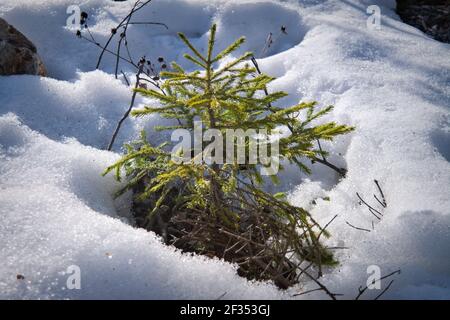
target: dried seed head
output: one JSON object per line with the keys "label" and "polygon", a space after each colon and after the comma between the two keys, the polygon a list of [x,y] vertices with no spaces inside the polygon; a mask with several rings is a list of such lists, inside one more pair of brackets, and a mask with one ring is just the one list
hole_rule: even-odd
{"label": "dried seed head", "polygon": [[167,67],[167,65],[165,63],[161,65],[162,70],[163,69],[166,69]]}
{"label": "dried seed head", "polygon": [[88,18],[88,14],[87,13],[83,11],[82,13],[81,11],[81,18],[83,19],[87,19]]}
{"label": "dried seed head", "polygon": [[76,34],[77,37],[81,37],[81,32],[82,31],[78,30],[77,29]]}
{"label": "dried seed head", "polygon": [[158,62],[161,62],[159,63],[164,62],[164,58],[160,56],[159,58],[158,56]]}
{"label": "dried seed head", "polygon": [[116,34],[117,33],[117,29],[116,28],[112,28],[111,31],[112,34]]}

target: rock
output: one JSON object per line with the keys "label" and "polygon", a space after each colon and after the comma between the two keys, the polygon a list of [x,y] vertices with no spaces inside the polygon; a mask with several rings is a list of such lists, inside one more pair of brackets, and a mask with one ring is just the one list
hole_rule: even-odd
{"label": "rock", "polygon": [[38,55],[37,50],[33,43],[29,40],[21,33],[11,25],[4,20],[0,18],[0,75],[27,74],[46,76],[47,74],[44,64]]}

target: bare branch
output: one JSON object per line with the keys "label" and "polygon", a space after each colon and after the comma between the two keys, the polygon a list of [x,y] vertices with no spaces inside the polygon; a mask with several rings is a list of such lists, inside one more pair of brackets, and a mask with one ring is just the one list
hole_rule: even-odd
{"label": "bare branch", "polygon": [[[133,14],[141,9],[151,2],[153,0],[148,0],[143,3],[138,7],[139,2],[141,1],[139,0],[133,5],[132,9],[128,15],[117,25],[115,29],[117,30],[121,27],[122,27],[125,22],[129,20],[129,19]],[[96,66],[96,69],[98,69],[100,65],[104,52],[108,50],[107,49],[109,45],[116,33],[112,32],[105,45],[102,47],[103,49],[98,58]]]}
{"label": "bare branch", "polygon": [[[399,269],[397,270],[377,279],[372,280],[372,284],[374,284],[381,281],[382,280],[392,276],[396,274],[400,274],[401,272],[401,270]],[[357,301],[368,288],[367,284],[364,288],[358,288],[359,292],[355,299]],[[384,291],[387,291],[392,283],[390,283]],[[377,298],[381,296],[384,292],[382,292]]]}
{"label": "bare branch", "polygon": [[375,298],[374,300],[378,300],[390,287],[393,284],[394,280],[391,280],[390,282],[382,292],[376,297]]}
{"label": "bare branch", "polygon": [[[132,97],[131,100],[129,107],[125,113],[119,121],[110,141],[108,145],[107,150],[110,151],[118,134],[118,133],[123,122],[128,116],[133,108],[137,92],[133,91]],[[139,87],[140,81],[140,75],[142,71],[143,65],[141,63],[138,73],[136,74],[136,78],[135,89]]]}
{"label": "bare branch", "polygon": [[382,200],[381,202],[379,199],[375,196],[377,195],[374,195],[375,199],[385,208],[387,207],[387,203],[383,192],[380,186],[378,181],[376,180],[374,180],[375,183],[381,196]]}
{"label": "bare branch", "polygon": [[[375,209],[362,199],[362,198],[357,191],[356,194],[359,199],[362,203],[368,207],[370,213],[375,216],[378,220],[381,220],[381,217],[380,218],[377,214],[381,215],[379,216],[383,216],[383,214],[377,210]],[[375,212],[377,213],[376,215]]]}

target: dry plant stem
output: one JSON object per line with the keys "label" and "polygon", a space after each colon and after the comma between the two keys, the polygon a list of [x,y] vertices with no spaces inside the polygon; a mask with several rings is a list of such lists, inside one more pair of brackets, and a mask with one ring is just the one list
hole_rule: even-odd
{"label": "dry plant stem", "polygon": [[326,160],[326,158],[323,152],[323,150],[319,139],[315,140],[317,141],[320,152],[321,150],[322,156],[322,158],[325,162]]}
{"label": "dry plant stem", "polygon": [[[210,257],[220,257],[239,266],[238,274],[252,280],[273,280],[280,288],[285,289],[307,277],[312,279],[316,285],[334,300],[337,295],[329,290],[318,279],[322,273],[322,266],[332,266],[336,264],[333,256],[319,241],[321,236],[328,236],[326,229],[336,216],[323,229],[304,208],[294,207],[286,201],[255,186],[254,180],[261,184],[255,171],[258,167],[220,166],[214,163],[188,164],[179,167],[166,164],[171,155],[167,151],[151,147],[143,134],[142,139],[130,145],[130,155],[107,170],[125,168],[130,164],[135,163],[137,168],[126,172],[132,179],[127,188],[142,196],[134,202],[137,224],[163,236],[165,242],[187,252],[193,252]],[[157,112],[170,119],[177,118],[187,120],[187,128],[194,115],[205,116],[206,127],[213,129],[220,129],[227,125],[233,128],[241,124],[241,114],[227,105],[235,103],[241,107],[260,111],[249,115],[259,127],[266,123],[271,129],[277,122],[290,124],[294,135],[303,128],[295,110],[304,109],[303,105],[292,106],[287,115],[268,103],[277,100],[277,96],[285,96],[283,92],[274,93],[261,100],[254,93],[264,88],[259,81],[266,83],[273,80],[270,76],[257,74],[253,68],[223,69],[215,73],[213,63],[239,46],[243,40],[238,40],[216,58],[212,59],[215,29],[213,25],[209,44],[207,57],[199,53],[183,34],[179,35],[187,45],[200,59],[196,63],[206,70],[200,77],[188,74],[174,63],[174,71],[161,73],[168,89],[166,98],[154,89],[146,90],[141,82],[154,80],[158,83],[160,77],[148,79],[154,73],[151,62],[144,58],[140,60],[141,71],[136,76],[136,82],[141,84],[139,92],[158,98],[167,109],[155,109],[147,108],[131,112],[134,100],[122,118],[114,134],[114,139],[122,123],[130,113],[137,116]],[[320,128],[302,144],[293,146],[285,144],[284,148],[297,148],[295,154],[313,154],[326,160],[323,153],[313,147],[316,137],[330,137],[348,132],[352,127],[331,125],[331,134],[327,136],[324,129]],[[216,86],[214,76],[228,71],[232,74],[219,80],[220,86]],[[230,90],[222,97],[221,85],[235,86],[239,91]],[[311,102],[304,107],[309,108],[308,119],[312,116],[315,103]],[[229,68],[248,58],[248,54],[230,64]],[[201,88],[200,92],[186,89],[186,84]],[[241,101],[241,89],[248,93],[245,103]],[[274,119],[267,111],[279,112]],[[193,94],[201,100],[195,101],[189,98]],[[228,111],[229,117],[221,118],[224,111]],[[296,143],[293,135],[286,141]],[[244,126],[251,125],[250,121],[243,121]],[[331,109],[331,107],[316,115],[319,116]],[[167,130],[172,130],[173,126],[166,126]],[[155,209],[149,213],[148,207]],[[126,21],[121,28],[126,28]],[[312,153],[304,153],[312,149]]]}
{"label": "dry plant stem", "polygon": [[[362,205],[364,204],[368,209],[371,214],[379,220],[383,217],[383,214],[379,211],[374,208],[370,205],[362,198],[358,192],[356,194],[360,202],[359,204]],[[381,201],[375,194],[373,195],[376,200],[383,208],[387,208],[387,203],[383,192],[378,181],[374,179],[374,182],[380,194],[381,198]],[[346,222],[348,225],[358,230],[370,232],[370,230],[363,228],[356,227],[352,225],[348,222]],[[371,225],[373,231],[374,229],[374,223],[372,220]]]}
{"label": "dry plant stem", "polygon": [[[160,90],[165,96],[166,94],[159,84],[155,81],[140,77],[143,72],[143,67],[136,64],[132,61],[128,46],[126,42],[126,36],[122,37],[119,41],[118,45],[117,52],[113,52],[106,48],[109,42],[103,47],[97,42],[95,40],[89,30],[88,31],[91,39],[88,38],[80,34],[79,37],[103,49],[102,50],[99,61],[101,61],[101,58],[105,52],[109,53],[116,57],[115,72],[115,78],[117,79],[118,68],[119,64],[119,59],[126,62],[137,69],[138,76],[136,80],[136,87],[137,89],[141,81],[146,81],[150,83]],[[133,92],[130,107],[124,115],[119,122],[107,147],[107,150],[111,150],[119,130],[123,122],[129,115],[134,104],[136,93],[137,92]],[[121,42],[125,39],[125,47],[126,47],[129,59],[126,58],[120,55]],[[131,84],[125,74],[121,69],[120,73],[121,72],[128,86]],[[140,3],[138,1],[136,4]],[[128,16],[131,18],[131,15]],[[178,118],[178,122],[180,122]],[[150,1],[146,2],[149,3]]]}
{"label": "dry plant stem", "polygon": [[123,71],[124,70],[121,70],[121,74],[122,74],[124,78],[126,83],[127,83],[128,86],[130,86],[130,83],[127,77]]}
{"label": "dry plant stem", "polygon": [[[109,151],[111,150],[118,133],[123,122],[129,115],[133,107],[135,100],[135,99],[137,92],[133,90],[132,98],[129,107],[123,116],[118,123],[116,128],[113,134],[107,149]],[[136,78],[135,89],[139,87],[140,81],[140,75],[142,72],[143,68],[143,64],[139,65],[139,70],[137,74],[136,73]]]}
{"label": "dry plant stem", "polygon": [[333,293],[315,277],[309,274],[306,270],[302,270],[300,267],[299,269],[314,282],[319,286],[320,290],[324,291],[332,300],[337,300],[336,297],[342,294],[339,294]]}
{"label": "dry plant stem", "polygon": [[[147,81],[156,87],[165,95],[164,91],[156,81],[152,81],[148,79],[140,77],[144,73],[144,63],[137,64],[133,62],[126,39],[126,33],[129,25],[134,23],[130,21],[133,15],[133,14],[151,2],[153,0],[149,0],[142,3],[138,0],[133,6],[130,12],[119,24],[115,29],[116,30],[123,27],[123,31],[120,34],[120,40],[119,40],[116,53],[107,48],[117,31],[111,34],[105,46],[101,46],[94,38],[89,30],[90,39],[80,34],[79,37],[103,49],[102,50],[98,59],[96,68],[98,69],[105,51],[116,57],[115,66],[115,78],[117,79],[119,67],[119,61],[124,61],[131,65],[137,69],[135,89],[139,87],[141,81]],[[129,115],[134,104],[137,92],[133,92],[129,108],[119,122],[107,147],[107,150],[111,150],[118,133],[123,122]],[[120,55],[121,48],[123,41],[126,48],[129,60],[126,58]],[[162,25],[168,28],[165,24],[161,23],[143,22],[139,22],[135,24],[153,24]],[[130,85],[130,83],[122,69],[121,72],[128,86]]]}
{"label": "dry plant stem", "polygon": [[294,296],[292,297],[299,296],[307,294],[318,291],[319,291],[323,290],[321,288],[317,288],[315,289],[314,289],[306,291],[296,294],[292,295]]}
{"label": "dry plant stem", "polygon": [[[176,221],[196,225],[201,222],[206,228],[211,228],[220,234],[228,236],[229,238],[224,240],[224,254],[236,247],[240,246],[240,248],[233,253],[237,253],[246,248],[248,248],[247,254],[243,252],[244,256],[240,255],[242,257],[233,259],[233,262],[240,264],[241,266],[250,262],[259,266],[263,271],[263,273],[267,272],[270,276],[270,278],[276,280],[282,287],[287,288],[292,284],[291,280],[285,278],[286,274],[299,269],[299,266],[293,265],[289,270],[283,270],[271,267],[271,262],[278,262],[271,257],[279,257],[280,259],[277,264],[278,266],[285,265],[290,263],[286,257],[289,252],[286,248],[282,249],[273,248],[267,245],[264,237],[262,242],[256,242],[252,240],[253,235],[251,226],[247,235],[243,234],[237,234],[224,228],[216,229],[214,224],[207,221],[193,221],[189,219],[184,219]],[[230,239],[234,237],[235,244],[230,247]],[[258,248],[256,253],[252,251],[251,247]],[[194,237],[188,235],[188,238],[192,240]],[[216,238],[216,245],[220,241]],[[267,255],[261,255],[266,251]],[[272,259],[268,261],[266,258]]]}
{"label": "dry plant stem", "polygon": [[[166,24],[157,22],[131,22],[132,15],[139,10],[151,2],[153,0],[149,0],[143,3],[139,0],[133,5],[131,10],[127,16],[114,28],[115,32],[111,32],[111,34],[108,40],[104,46],[100,45],[100,43],[95,40],[92,34],[86,24],[86,29],[89,33],[90,39],[83,36],[84,35],[79,34],[79,37],[101,48],[102,50],[98,58],[96,69],[98,69],[100,65],[102,59],[105,52],[109,53],[116,57],[115,68],[115,78],[117,79],[119,64],[120,60],[124,61],[128,63],[137,69],[138,69],[138,65],[134,63],[132,58],[130,52],[126,36],[126,33],[129,25],[132,24],[161,25],[168,29],[168,27]],[[120,32],[120,39],[115,53],[107,48],[117,32],[121,28],[123,28],[122,32]],[[122,45],[123,43],[127,51],[128,59],[120,55]],[[160,87],[157,84],[156,86],[162,91]],[[121,71],[122,75],[124,73]]]}
{"label": "dry plant stem", "polygon": [[376,297],[375,298],[374,300],[378,300],[384,293],[388,291],[388,290],[391,286],[393,284],[394,280],[391,280],[390,282],[382,292]]}
{"label": "dry plant stem", "polygon": [[344,168],[340,168],[334,165],[326,160],[325,160],[315,157],[313,160],[326,166],[332,169],[338,173],[341,177],[345,177],[346,176],[347,170]]}
{"label": "dry plant stem", "polygon": [[[381,201],[375,194],[373,195],[376,200],[383,208],[387,208],[387,203],[384,194],[378,181],[375,178],[374,182],[380,194],[381,197]],[[381,216],[383,216],[383,214],[382,213],[371,206],[365,201],[362,198],[359,194],[360,193],[356,193],[357,196],[361,202],[363,204],[368,207],[369,210],[371,214],[373,214],[376,218],[380,220],[381,219],[377,214]]]}
{"label": "dry plant stem", "polygon": [[[117,76],[119,63],[120,50],[121,46],[123,40],[127,41],[126,38],[126,34],[132,15],[133,14],[136,7],[139,2],[138,0],[134,5],[129,15],[122,32],[120,34],[120,38],[118,43],[116,60],[115,73],[115,77],[117,80]],[[132,60],[130,56],[129,54],[130,61],[131,60]]]}
{"label": "dry plant stem", "polygon": [[294,295],[292,296],[296,296],[313,292],[314,291],[323,291],[333,300],[337,300],[336,298],[337,296],[341,296],[344,294],[334,293],[333,293],[315,277],[314,277],[307,272],[307,268],[308,269],[312,266],[311,262],[307,267],[303,269],[299,267],[297,267],[301,270],[301,274],[299,276],[303,274],[307,275],[310,279],[318,285],[318,288]]}
{"label": "dry plant stem", "polygon": [[[323,159],[322,159],[315,157],[312,160],[327,166],[337,172],[341,177],[345,177],[347,170],[344,168],[340,168],[327,161],[325,157],[323,155]],[[262,73],[257,62],[255,57],[253,56],[252,55],[251,61],[255,68],[259,74],[263,74]],[[265,86],[263,90],[266,96],[269,95],[268,91],[266,87]],[[272,113],[272,107],[270,103],[269,103],[268,108]],[[293,132],[293,128],[291,126],[287,126],[291,132]],[[320,144],[318,140],[320,150],[322,151]]]}
{"label": "dry plant stem", "polygon": [[137,68],[139,67],[132,61],[121,56],[118,56],[115,52],[111,51],[105,47],[102,47],[99,43],[92,40],[81,35],[80,37],[85,40],[103,49],[105,53],[106,52],[107,52],[115,56],[119,59],[128,63],[134,67]]}
{"label": "dry plant stem", "polygon": [[374,183],[375,183],[380,194],[382,199],[381,202],[375,194],[374,197],[385,209],[387,207],[387,203],[383,192],[380,186],[378,181],[375,178]]}
{"label": "dry plant stem", "polygon": [[[250,239],[230,232],[223,229],[219,229],[219,233],[224,233],[241,241],[246,242],[274,253],[278,257],[278,252],[274,251],[274,249],[264,244],[254,242]],[[316,278],[306,271],[308,268],[303,269],[300,267],[301,261],[298,265],[294,266],[291,270],[297,269],[301,271],[301,274],[304,274],[313,280],[317,285],[333,299],[338,295],[332,293],[322,284]],[[281,276],[286,272],[281,272],[278,270],[279,275],[273,271],[270,272],[274,279],[280,282],[283,286],[288,287],[289,283]],[[270,267],[270,263],[264,264],[259,260],[262,257],[253,256],[249,256],[248,259],[250,259],[260,266],[262,268],[264,268],[264,273]],[[285,257],[287,253],[287,247],[281,251],[281,256]],[[336,217],[336,215],[326,226],[326,227],[321,229],[322,234],[327,226],[328,227],[331,223]],[[319,260],[319,266],[320,264],[320,258]],[[282,265],[280,262],[278,265]],[[319,271],[319,277],[320,275],[320,269]],[[277,204],[280,205],[281,203]]]}
{"label": "dry plant stem", "polygon": [[335,215],[322,229],[318,235],[317,237],[317,241],[319,241],[321,236],[332,222],[339,216],[337,215]]}
{"label": "dry plant stem", "polygon": [[115,79],[117,79],[117,75],[118,71],[119,63],[120,49],[122,41],[124,38],[121,37],[118,43],[116,59],[115,70]]}
{"label": "dry plant stem", "polygon": [[347,221],[346,220],[346,224],[353,228],[357,230],[369,232],[372,232],[369,230],[364,228],[358,227],[355,226],[351,224]]}
{"label": "dry plant stem", "polygon": [[225,292],[222,294],[217,298],[214,300],[220,300],[228,293],[226,292]]}
{"label": "dry plant stem", "polygon": [[167,30],[169,29],[167,25],[165,23],[157,22],[130,22],[127,24],[132,25],[159,25],[164,26]]}
{"label": "dry plant stem", "polygon": [[[133,14],[141,9],[152,1],[153,0],[148,0],[143,3],[138,7],[140,0],[138,0],[134,5],[132,9],[128,15],[119,23],[115,29],[117,30],[121,27],[123,26],[123,25]],[[102,47],[103,49],[99,56],[96,66],[96,69],[98,69],[100,65],[104,52],[108,50],[107,49],[115,34],[113,33],[112,32],[106,43],[104,47]]]}
{"label": "dry plant stem", "polygon": [[[219,228],[219,232],[238,239],[245,242],[250,243],[258,247],[263,248],[263,250],[268,250],[276,255],[280,255],[276,252],[274,252],[274,249],[264,244],[260,243],[253,242],[252,240],[225,230]],[[252,256],[248,256],[245,260],[250,260],[260,266],[263,270],[261,275],[268,271],[271,266],[270,262],[266,264],[261,261],[263,257],[259,257],[254,255]],[[277,272],[271,269],[270,273],[283,287],[288,288],[290,284],[283,276],[279,269]],[[293,267],[291,271],[293,271],[296,269],[301,269],[302,273],[306,274],[311,277],[316,281],[315,277],[313,277],[306,273],[306,269],[302,270],[299,265],[303,262],[300,262],[299,264]],[[283,252],[285,253],[281,255],[282,259],[286,259],[285,254],[286,256],[286,251]],[[281,262],[279,266],[283,265]]]}

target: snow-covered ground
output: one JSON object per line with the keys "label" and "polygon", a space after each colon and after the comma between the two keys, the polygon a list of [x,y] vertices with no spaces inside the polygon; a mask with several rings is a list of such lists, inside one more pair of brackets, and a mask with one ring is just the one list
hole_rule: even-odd
{"label": "snow-covered ground", "polygon": [[[326,272],[322,280],[333,292],[345,294],[343,298],[355,298],[359,285],[366,285],[368,266],[379,265],[382,276],[401,268],[401,274],[382,281],[381,291],[394,279],[384,298],[450,298],[450,45],[437,42],[400,21],[394,11],[395,1],[317,0],[289,1],[156,0],[135,19],[165,22],[170,30],[157,26],[131,26],[129,31],[132,54],[180,61],[185,50],[176,36],[177,31],[185,32],[198,45],[204,45],[207,31],[213,21],[218,24],[218,45],[223,47],[240,35],[248,36],[243,50],[254,50],[263,71],[278,78],[270,88],[287,91],[291,96],[281,101],[287,105],[304,100],[318,100],[322,105],[335,104],[335,109],[328,118],[357,127],[355,132],[324,146],[331,151],[330,161],[348,167],[347,177],[341,180],[328,168],[315,163],[312,176],[306,177],[290,167],[283,173],[280,189],[289,190],[292,203],[306,207],[323,224],[338,215],[328,229],[333,233],[328,245],[349,247],[336,253],[341,265]],[[88,23],[94,36],[104,43],[111,29],[129,10],[132,3],[103,0],[1,0],[0,15],[34,41],[49,71],[49,78],[21,75],[0,78],[0,298],[213,298],[288,299],[298,291],[316,288],[311,282],[282,292],[270,283],[251,283],[237,276],[235,267],[222,261],[187,255],[165,246],[151,233],[132,227],[128,221],[130,198],[112,199],[119,186],[111,176],[101,177],[101,171],[118,158],[123,143],[134,138],[142,128],[147,128],[151,141],[162,139],[150,130],[160,119],[130,119],[125,122],[113,152],[104,151],[116,123],[128,106],[131,92],[122,79],[114,80],[112,58],[105,59],[100,70],[94,70],[98,49],[74,36],[74,31],[66,28],[67,6],[77,4],[90,15]],[[382,12],[381,31],[367,28],[367,6],[377,4]],[[67,290],[67,267],[78,265],[81,271],[81,290]],[[357,202],[356,192],[384,214],[379,221]],[[383,210],[372,196],[377,193],[374,178],[380,182],[389,205]],[[275,43],[268,51],[261,52],[268,32],[274,33]],[[320,292],[297,298],[328,298]],[[381,290],[370,290],[364,297],[373,299]],[[349,226],[346,222],[372,231],[360,231]],[[313,206],[311,200],[328,196],[331,201],[317,200]],[[286,25],[288,34],[280,34],[280,25]],[[139,97],[137,107],[145,102]]]}

